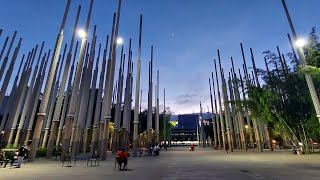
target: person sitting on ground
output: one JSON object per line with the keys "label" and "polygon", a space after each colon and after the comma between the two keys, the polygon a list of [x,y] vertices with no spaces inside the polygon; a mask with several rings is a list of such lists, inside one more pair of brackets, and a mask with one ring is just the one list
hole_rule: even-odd
{"label": "person sitting on ground", "polygon": [[127,164],[128,159],[128,155],[125,151],[125,149],[122,149],[122,151],[119,151],[117,154],[117,159],[118,157],[117,161],[120,167],[120,171],[122,167],[122,164],[124,164],[123,168],[125,168]]}

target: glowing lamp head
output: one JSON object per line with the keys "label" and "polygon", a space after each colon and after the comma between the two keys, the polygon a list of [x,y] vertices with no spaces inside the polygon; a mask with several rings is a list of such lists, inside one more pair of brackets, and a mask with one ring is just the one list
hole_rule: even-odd
{"label": "glowing lamp head", "polygon": [[117,44],[118,45],[124,44],[123,43],[123,39],[120,37],[118,37],[116,42]]}
{"label": "glowing lamp head", "polygon": [[78,32],[77,32],[79,37],[81,38],[85,38],[87,34],[86,34],[85,30],[81,29],[79,29]]}
{"label": "glowing lamp head", "polygon": [[247,125],[245,125],[245,129],[248,129],[250,127]]}
{"label": "glowing lamp head", "polygon": [[301,38],[300,40],[299,38],[296,42],[296,46],[300,48],[303,48],[307,43],[307,41],[306,40]]}

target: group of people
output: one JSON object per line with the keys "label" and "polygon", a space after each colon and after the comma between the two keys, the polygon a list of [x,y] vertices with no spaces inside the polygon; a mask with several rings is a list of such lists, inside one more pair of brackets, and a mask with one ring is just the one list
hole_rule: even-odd
{"label": "group of people", "polygon": [[16,168],[20,168],[24,159],[25,155],[26,157],[27,152],[27,148],[23,145],[21,147],[10,156],[8,155],[7,157],[5,151],[1,150],[0,153],[0,159],[1,167],[3,164],[3,168],[7,168],[6,167],[9,161],[11,162],[11,165],[13,165],[14,161],[17,160],[17,164]]}
{"label": "group of people", "polygon": [[[128,161],[128,156],[129,156],[128,152],[125,151],[125,149],[122,149],[122,150],[118,152],[116,156],[116,160],[119,166],[120,171],[121,169],[125,169],[127,165]],[[159,144],[157,144],[154,146],[151,144],[149,147],[149,155],[151,156],[155,155],[153,156],[159,157],[159,155],[160,149],[161,149]],[[140,153],[141,155],[141,152]]]}
{"label": "group of people", "polygon": [[153,154],[157,157],[159,157],[160,149],[161,149],[159,144],[157,144],[154,146],[151,144],[149,147],[149,155],[152,156]]}

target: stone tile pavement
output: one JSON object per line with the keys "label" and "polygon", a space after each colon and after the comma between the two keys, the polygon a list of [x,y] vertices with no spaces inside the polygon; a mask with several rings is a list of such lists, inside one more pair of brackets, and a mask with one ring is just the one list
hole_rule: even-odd
{"label": "stone tile pavement", "polygon": [[20,168],[0,168],[0,180],[11,179],[28,180],[26,179],[39,180],[66,180],[70,179],[81,180],[109,179],[116,180],[121,179],[136,180],[182,180],[193,179],[197,180],[214,179],[230,179],[234,180],[265,179],[295,179],[299,180],[320,179],[320,154],[304,155],[292,155],[288,152],[265,152],[261,153],[255,152],[240,152],[226,153],[222,151],[216,151],[209,149],[197,149],[193,152],[189,152],[187,148],[173,148],[166,151],[160,151],[160,158],[152,157],[147,157],[129,158],[128,171],[114,171],[114,158],[109,156],[108,160],[100,162],[100,166],[87,167],[86,161],[78,161],[75,167],[61,167],[62,163],[58,161],[50,161],[43,159],[38,159],[36,162],[28,163]]}

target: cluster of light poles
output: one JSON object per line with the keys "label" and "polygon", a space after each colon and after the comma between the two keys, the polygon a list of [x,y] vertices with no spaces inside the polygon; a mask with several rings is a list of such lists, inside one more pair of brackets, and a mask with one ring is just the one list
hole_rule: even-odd
{"label": "cluster of light poles", "polygon": [[[93,8],[94,0],[90,0],[90,5],[87,17],[86,25],[84,29],[78,27],[78,22],[81,10],[81,5],[78,8],[68,52],[68,44],[63,45],[64,31],[72,0],[67,0],[67,3],[60,28],[53,51],[49,50],[43,54],[45,42],[43,42],[38,53],[38,45],[27,55],[23,57],[9,99],[9,103],[14,110],[7,108],[5,115],[10,117],[4,117],[1,122],[1,144],[4,140],[10,145],[19,146],[21,142],[27,144],[31,141],[30,148],[29,161],[34,161],[37,150],[41,147],[47,149],[47,158],[51,158],[53,151],[58,149],[61,144],[62,157],[69,155],[77,156],[81,152],[99,155],[101,159],[105,159],[109,148],[109,125],[114,118],[115,131],[112,138],[112,149],[115,154],[120,146],[128,150],[131,119],[133,80],[133,59],[130,40],[128,55],[124,53],[124,41],[118,34],[119,30],[120,14],[122,0],[119,0],[117,13],[114,12],[111,36],[107,36],[105,47],[97,44],[96,25],[90,43],[88,34]],[[133,156],[137,156],[138,137],[140,81],[142,34],[142,14],[140,20],[139,46],[138,51],[135,104],[133,127]],[[2,103],[7,86],[12,74],[13,67],[21,45],[22,37],[19,41],[10,63],[9,56],[17,33],[15,31],[0,71],[1,75],[5,73],[5,79],[0,94],[0,104]],[[116,65],[118,47],[122,48],[117,89],[116,117],[111,116],[112,103]],[[149,95],[152,99],[152,78],[153,45],[151,51],[151,64],[149,68]],[[156,116],[159,116],[159,71],[158,71],[156,91]],[[0,60],[9,41],[8,36],[0,53]],[[157,141],[159,141],[159,121],[155,124]],[[122,137],[119,136],[121,120],[125,132]],[[44,90],[38,112],[37,109],[43,84]],[[81,38],[81,42],[75,42],[77,47],[73,48],[76,35]],[[3,71],[8,61],[10,65],[8,73]],[[127,77],[124,79],[124,73],[126,59],[127,63]],[[148,112],[152,114],[152,100],[150,101]],[[34,61],[36,63],[35,70],[31,69]],[[102,56],[102,68],[98,65]],[[46,77],[46,68],[49,64],[49,71]],[[21,68],[22,73],[20,82],[18,83]],[[122,109],[122,97],[124,97],[124,108]],[[19,119],[20,113],[19,109],[23,109],[22,115]],[[152,128],[152,120],[147,126]],[[100,80],[96,79],[100,71]],[[62,56],[61,53],[61,47],[64,47]],[[1,28],[0,35],[4,32]],[[88,146],[91,151],[86,151]],[[95,84],[99,84],[98,90]],[[26,61],[22,67],[25,57]],[[92,139],[89,139],[91,133]]]}
{"label": "cluster of light poles", "polygon": [[[232,64],[232,68],[229,74],[229,98],[226,89],[224,74],[224,71],[221,67],[219,49],[218,54],[221,76],[222,99],[220,93],[217,70],[216,72],[217,88],[218,102],[217,104],[213,72],[212,75],[213,90],[211,88],[211,80],[209,79],[212,112],[216,112],[216,116],[211,118],[215,126],[213,126],[215,146],[224,148],[228,146],[231,151],[235,147],[233,143],[235,140],[232,139],[234,131],[240,136],[239,140],[236,134],[236,142],[241,149],[246,150],[246,136],[244,132],[245,128],[249,131],[251,147],[253,145],[253,138],[258,146],[259,151],[263,151],[262,142],[266,142],[270,150],[272,150],[272,140],[270,139],[269,128],[264,124],[264,128],[258,119],[249,119],[250,112],[245,109],[234,113],[234,110],[230,115],[229,103],[227,103],[229,100],[234,101],[234,100],[238,101],[242,98],[239,95],[239,86],[242,88],[243,100],[247,98],[245,93],[244,83],[248,87],[251,86],[260,86],[255,65],[254,56],[250,47],[253,70],[251,77],[248,72],[245,57],[243,50],[242,43],[241,48],[244,62],[243,65],[244,82],[243,84],[240,70],[239,69],[240,83],[239,84],[235,70],[234,69],[233,60],[231,57]],[[303,48],[307,45],[307,41],[301,37],[300,40],[297,36],[286,5],[285,0],[281,0],[290,26],[295,41],[302,68],[307,64],[303,51]],[[305,76],[310,93],[316,112],[318,118],[320,123],[320,108],[319,99],[314,86],[311,76],[307,73]],[[291,41],[290,35],[288,34],[289,41],[293,52],[295,56],[295,49]],[[254,137],[252,137],[251,130],[251,121],[252,121],[254,133]],[[245,116],[247,120],[246,126],[244,125],[243,116]],[[278,46],[279,57],[285,61],[280,52]],[[221,100],[223,99],[224,103],[224,109],[222,112],[222,105]],[[212,92],[214,90],[214,100],[212,99]],[[233,125],[235,129],[231,129]],[[222,136],[222,140],[220,140],[220,136]],[[219,106],[220,110],[216,107]],[[232,102],[230,106],[233,106]],[[234,109],[234,107],[230,108]]]}
{"label": "cluster of light poles", "polygon": [[[22,58],[18,73],[15,78],[8,102],[11,108],[6,108],[0,127],[1,133],[1,144],[5,138],[11,144],[18,146],[19,142],[27,143],[32,139],[30,149],[30,161],[34,160],[40,141],[42,141],[42,147],[48,147],[48,158],[52,153],[53,147],[62,143],[62,155],[69,154],[71,150],[74,156],[79,153],[81,144],[84,144],[83,150],[86,151],[90,127],[93,123],[90,153],[100,152],[101,157],[105,159],[109,140],[109,125],[111,118],[111,109],[117,51],[118,46],[122,45],[124,40],[118,36],[121,5],[122,0],[119,0],[118,11],[114,14],[112,31],[110,40],[109,57],[107,57],[108,37],[103,52],[103,64],[100,77],[96,103],[100,109],[93,109],[93,94],[89,91],[95,91],[95,85],[97,80],[98,66],[94,66],[95,54],[97,55],[96,63],[99,63],[101,43],[97,54],[96,51],[96,34],[94,33],[90,44],[88,40],[88,32],[94,0],[91,0],[85,29],[78,29],[78,21],[81,7],[79,5],[72,38],[66,58],[64,63],[64,56],[67,46],[65,45],[63,57],[60,53],[63,41],[65,25],[69,11],[71,0],[68,0],[50,62],[50,51],[42,53],[45,42],[43,42],[38,53],[38,45]],[[243,72],[245,83],[235,81],[237,74],[233,66],[229,74],[229,78],[225,76],[224,71],[221,67],[220,52],[218,52],[221,85],[220,87],[217,68],[215,61],[215,79],[213,74],[209,81],[212,111],[220,115],[212,117],[214,124],[214,136],[215,146],[225,148],[227,143],[231,151],[236,145],[246,150],[247,146],[245,131],[253,129],[256,142],[260,151],[262,151],[262,139],[266,140],[270,150],[272,150],[268,126],[261,125],[257,119],[249,119],[250,112],[245,109],[239,112],[235,111],[234,103],[229,106],[228,100],[241,100],[239,87],[242,87],[242,95],[245,100],[244,86],[259,86],[253,54],[251,49],[251,55],[254,71],[251,76],[247,69],[243,49],[241,44],[242,53],[244,62]],[[133,84],[133,69],[131,45],[131,40],[128,54],[121,53],[121,60],[118,86],[117,107],[118,115],[115,124],[115,131],[113,141],[113,152],[117,151],[120,143],[119,130],[120,126],[119,111],[122,101],[122,93],[125,94],[125,110],[131,110],[131,104]],[[21,37],[10,60],[11,53],[17,32],[15,32],[10,42],[8,36],[0,53],[0,60],[5,55],[0,70],[0,78],[3,82],[0,93],[0,105],[2,103],[10,81],[12,77],[13,70],[22,42]],[[140,15],[140,23],[138,57],[136,65],[136,78],[133,137],[133,155],[137,156],[139,119],[140,81],[142,34],[142,15]],[[152,131],[153,67],[153,45],[151,51],[151,60],[149,66],[148,121],[148,145],[152,144]],[[304,39],[298,39],[286,5],[285,0],[281,0],[292,32],[302,66],[306,64],[303,48],[307,43]],[[317,115],[320,123],[320,103],[311,76],[306,74],[306,80]],[[157,83],[155,90],[156,121],[155,125],[156,133],[156,142],[159,142],[159,70],[157,76]],[[72,58],[75,33],[81,38],[80,49],[76,67],[75,60],[78,46],[78,41]],[[125,56],[128,60],[128,69],[125,92],[123,93],[123,77]],[[125,146],[130,130],[130,120],[126,120],[124,128],[127,129],[126,135],[122,138]],[[45,81],[45,88],[38,113],[36,112],[41,89]],[[94,114],[94,120],[84,116],[89,108],[90,115]],[[47,79],[45,79],[46,65],[50,65]],[[166,142],[166,123],[164,123],[164,142]],[[244,124],[243,116],[247,117],[247,125]],[[253,138],[250,133],[250,143],[253,144]],[[9,61],[8,72],[4,71]],[[62,82],[58,81],[62,72]],[[21,108],[23,109],[21,118],[19,118]],[[56,98],[59,85],[61,89]],[[240,80],[242,79],[240,69],[239,71]],[[9,42],[9,48],[4,53]],[[94,80],[94,86],[89,86]],[[82,143],[83,133],[85,141]],[[35,61],[36,67],[32,68]],[[20,81],[18,81],[21,72]],[[1,28],[0,35],[3,31]]]}

